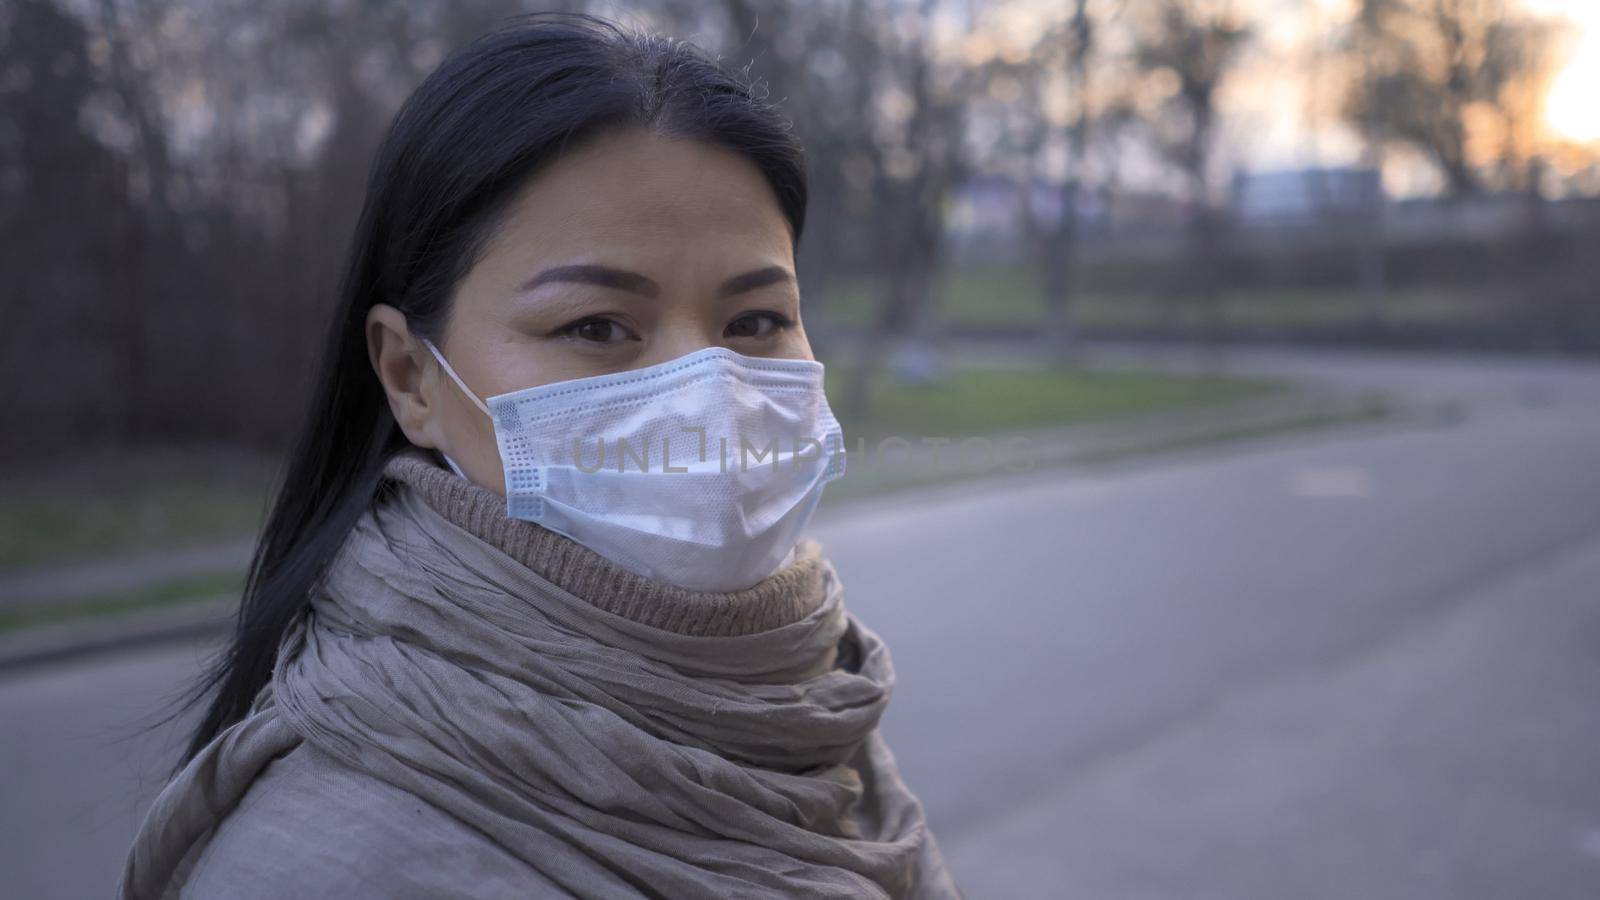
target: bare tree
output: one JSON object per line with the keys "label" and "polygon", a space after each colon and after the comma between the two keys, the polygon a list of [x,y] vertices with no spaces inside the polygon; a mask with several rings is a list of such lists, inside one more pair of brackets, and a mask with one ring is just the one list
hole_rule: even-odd
{"label": "bare tree", "polygon": [[1037,244],[1052,347],[1060,359],[1072,359],[1076,340],[1072,303],[1072,280],[1087,154],[1097,111],[1092,100],[1091,63],[1096,49],[1097,23],[1092,14],[1092,0],[1073,0],[1070,16],[1053,37],[1052,56],[1058,56],[1072,110],[1064,135],[1066,171],[1059,187],[1059,214]]}
{"label": "bare tree", "polygon": [[[93,34],[83,21],[46,0],[21,0],[0,9],[0,272],[0,308],[6,312],[6,327],[0,337],[0,378],[8,388],[0,396],[0,453],[44,455],[75,439],[96,444],[123,438],[130,421],[120,408],[133,398],[108,392],[109,385],[125,388],[126,357],[120,354],[125,322],[138,314],[138,298],[126,293],[124,244],[141,224],[130,219],[125,159],[96,136],[83,114],[105,94],[92,59]],[[106,305],[107,297],[131,309]]]}
{"label": "bare tree", "polygon": [[[1088,151],[1099,113],[1091,79],[1100,25],[1100,9],[1115,9],[1121,3],[1099,3],[1094,0],[1073,0],[1062,9],[1064,15],[1046,23],[1020,60],[1001,53],[978,60],[989,90],[981,92],[973,115],[982,117],[996,135],[982,151],[986,164],[1014,173],[1019,183],[1018,214],[1025,252],[1039,279],[1047,312],[1046,342],[1050,351],[1064,361],[1072,357],[1075,341],[1072,303],[1073,271]],[[1051,208],[1041,215],[1037,202],[1044,190],[1053,194]]]}
{"label": "bare tree", "polygon": [[[1380,145],[1406,147],[1421,154],[1438,168],[1451,195],[1471,194],[1482,190],[1487,176],[1513,187],[1525,182],[1527,165],[1535,154],[1529,138],[1536,124],[1541,82],[1548,77],[1556,26],[1506,0],[1360,0],[1345,43],[1355,60],[1354,75],[1345,100],[1345,115],[1363,134]],[[1494,123],[1493,152],[1485,156],[1472,151],[1481,136],[1472,134],[1473,122]]]}
{"label": "bare tree", "polygon": [[[281,441],[298,406],[294,380],[309,368],[310,334],[325,316],[374,145],[397,104],[447,50],[524,5],[516,0],[327,5],[313,0],[223,0],[205,5],[159,0],[25,0],[0,8],[0,99],[8,104],[0,123],[0,256],[26,275],[0,287],[20,312],[7,339],[6,372],[40,374],[37,404],[2,417],[36,443],[38,410],[59,410],[82,418],[51,426],[63,441],[94,427],[111,439]],[[820,0],[808,4],[726,0],[721,5],[655,0],[627,18],[691,37],[764,74],[806,138],[815,201],[800,254],[809,296],[827,291],[829,279],[879,277],[867,350],[850,393],[862,406],[889,343],[925,319],[943,257],[944,204],[964,165],[960,139],[969,74],[939,43],[932,17],[961,6],[951,0]],[[111,383],[135,394],[126,422],[97,412],[92,393]],[[77,375],[51,378],[49,348],[70,340]],[[45,90],[39,72],[73,65]]]}
{"label": "bare tree", "polygon": [[846,384],[843,408],[859,415],[868,409],[871,390],[896,340],[927,325],[945,254],[945,202],[954,184],[967,169],[962,152],[966,105],[975,83],[974,71],[961,63],[937,60],[932,40],[933,18],[939,0],[921,0],[916,19],[901,18],[879,41],[890,50],[885,70],[892,75],[895,94],[906,108],[902,126],[879,129],[878,165],[872,189],[881,224],[877,244],[886,283],[875,307],[867,339]]}
{"label": "bare tree", "polygon": [[1158,149],[1179,168],[1186,183],[1190,209],[1188,229],[1192,269],[1185,275],[1185,286],[1196,294],[1215,315],[1220,300],[1218,284],[1221,224],[1212,199],[1212,158],[1218,124],[1217,94],[1250,37],[1250,30],[1228,0],[1163,0],[1143,9],[1144,15],[1136,21],[1135,58],[1147,75],[1166,80],[1165,99],[1151,117]]}

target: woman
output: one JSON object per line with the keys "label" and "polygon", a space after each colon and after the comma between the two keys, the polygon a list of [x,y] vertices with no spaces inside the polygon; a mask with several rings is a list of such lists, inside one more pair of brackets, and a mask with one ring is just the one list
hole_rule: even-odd
{"label": "woman", "polygon": [[118,891],[122,897],[732,897],[959,897],[921,812],[876,728],[894,681],[885,645],[843,608],[838,580],[815,544],[798,537],[825,484],[843,470],[842,443],[800,320],[793,259],[807,204],[801,149],[782,118],[748,85],[689,46],[580,17],[533,17],[487,36],[444,62],[400,110],[376,160],[314,402],[256,555],[231,646],[201,688],[214,694],[177,775],[156,801],[132,847]]}

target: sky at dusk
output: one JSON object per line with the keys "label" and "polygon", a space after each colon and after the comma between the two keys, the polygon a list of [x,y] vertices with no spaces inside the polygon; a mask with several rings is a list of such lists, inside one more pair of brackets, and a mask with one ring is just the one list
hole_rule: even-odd
{"label": "sky at dusk", "polygon": [[[1326,98],[1321,109],[1308,99],[1319,92],[1330,98],[1340,74],[1327,57],[1312,51],[1331,47],[1337,27],[1345,20],[1349,6],[1346,0],[1255,0],[1245,3],[1257,23],[1257,40],[1234,80],[1225,85],[1223,103],[1226,114],[1226,130],[1220,151],[1232,166],[1256,169],[1351,164],[1359,159],[1362,146],[1352,131],[1341,123]],[[1523,0],[1528,10],[1568,19],[1572,30],[1562,44],[1561,61],[1546,100],[1545,126],[1549,139],[1600,144],[1600,0]],[[1430,190],[1436,176],[1426,166],[1395,166],[1388,174],[1392,189],[1405,193]]]}

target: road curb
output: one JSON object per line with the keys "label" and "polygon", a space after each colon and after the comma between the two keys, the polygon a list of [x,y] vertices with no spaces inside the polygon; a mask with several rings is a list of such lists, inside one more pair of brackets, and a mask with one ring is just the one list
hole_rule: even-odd
{"label": "road curb", "polygon": [[[1125,418],[1018,432],[998,439],[1026,441],[1025,465],[1012,471],[1092,466],[1126,458],[1158,457],[1199,445],[1244,443],[1266,436],[1291,431],[1347,428],[1361,422],[1415,420],[1419,414],[1378,393],[1311,388],[1290,390],[1227,403],[1159,412]],[[1003,474],[1004,466],[980,471],[920,468],[912,464],[899,471],[868,466],[857,469],[855,487],[839,499],[841,506],[874,500],[896,493],[941,484],[975,481]]]}

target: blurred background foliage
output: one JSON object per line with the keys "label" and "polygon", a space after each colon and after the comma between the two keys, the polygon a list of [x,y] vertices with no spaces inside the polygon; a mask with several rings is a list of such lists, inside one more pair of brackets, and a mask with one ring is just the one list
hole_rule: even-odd
{"label": "blurred background foliage", "polygon": [[824,357],[839,364],[838,404],[855,422],[929,401],[896,399],[889,377],[906,347],[942,349],[965,341],[1006,341],[1055,366],[1049,376],[943,374],[949,394],[1059,416],[1059,397],[1087,396],[1071,369],[1084,342],[1121,338],[1187,341],[1279,340],[1596,349],[1600,108],[1571,103],[1571,78],[1593,73],[1594,13],[1505,0],[813,0],[673,0],[529,5],[505,0],[374,2],[367,0],[12,0],[0,12],[0,285],[7,327],[0,331],[0,457],[45,462],[120,448],[202,443],[274,453],[293,427],[377,140],[399,102],[445,53],[509,15],[538,9],[585,10],[689,38],[765,79],[806,142],[814,197],[800,261],[808,328]]}

